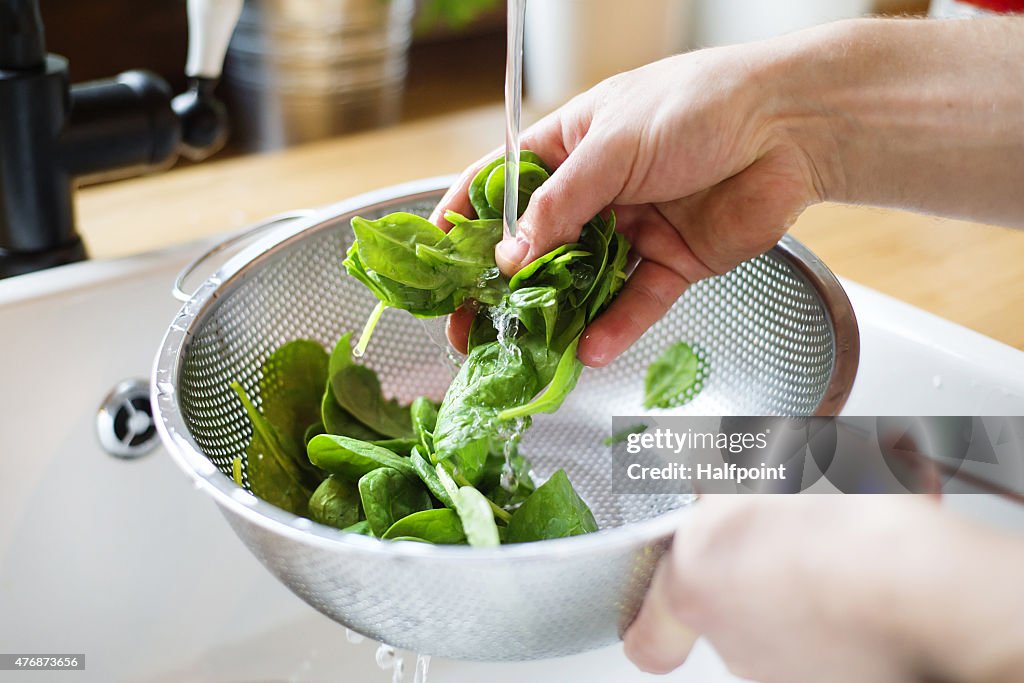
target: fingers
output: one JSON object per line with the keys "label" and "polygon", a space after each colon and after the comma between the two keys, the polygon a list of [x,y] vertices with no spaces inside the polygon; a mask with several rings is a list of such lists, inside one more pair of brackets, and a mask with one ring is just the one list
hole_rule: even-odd
{"label": "fingers", "polygon": [[667,674],[684,664],[699,635],[678,619],[671,608],[672,602],[672,571],[668,555],[660,563],[656,571],[650,588],[637,617],[624,636],[625,655],[644,672],[659,674]]}
{"label": "fingers", "polygon": [[477,312],[475,302],[469,301],[449,316],[446,330],[449,342],[458,352],[464,354],[468,353],[469,332]]}
{"label": "fingers", "polygon": [[646,330],[664,315],[689,286],[688,281],[672,269],[653,261],[642,261],[609,308],[588,327],[580,344],[578,357],[586,365],[593,367],[602,367],[608,364],[635,342]]}
{"label": "fingers", "polygon": [[506,275],[511,275],[533,260],[559,246],[577,240],[584,224],[613,203],[621,191],[630,165],[623,155],[624,142],[615,142],[622,139],[601,139],[595,135],[587,135],[556,170],[550,179],[535,192],[526,211],[519,221],[519,232],[515,239],[507,237],[498,247],[496,254],[499,266]]}

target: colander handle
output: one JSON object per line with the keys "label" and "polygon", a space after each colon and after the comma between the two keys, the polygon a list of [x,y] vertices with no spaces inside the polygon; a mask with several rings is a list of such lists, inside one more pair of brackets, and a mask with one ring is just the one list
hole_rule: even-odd
{"label": "colander handle", "polygon": [[231,235],[207,250],[188,264],[179,272],[174,281],[171,292],[173,297],[182,302],[189,302],[194,295],[196,290],[189,293],[184,290],[185,281],[201,266],[211,258],[241,243],[249,240],[283,223],[310,217],[316,213],[310,209],[292,211],[276,215],[258,223],[247,227]]}

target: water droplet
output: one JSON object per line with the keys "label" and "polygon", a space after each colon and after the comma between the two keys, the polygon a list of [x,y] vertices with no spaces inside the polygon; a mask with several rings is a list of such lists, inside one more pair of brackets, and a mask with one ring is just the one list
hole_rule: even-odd
{"label": "water droplet", "polygon": [[431,657],[428,655],[424,655],[417,655],[414,676],[413,683],[427,683],[427,678]]}
{"label": "water droplet", "polygon": [[932,385],[933,383],[934,388],[938,389],[942,388],[943,384],[943,378],[939,375],[935,375],[932,380]]}
{"label": "water droplet", "polygon": [[394,666],[396,653],[394,648],[385,644],[381,644],[377,649],[375,657],[378,667],[383,670],[389,670]]}
{"label": "water droplet", "polygon": [[346,628],[345,637],[348,642],[354,644],[358,644],[362,643],[366,639],[363,635],[351,629]]}
{"label": "water droplet", "polygon": [[394,662],[392,678],[392,683],[402,683],[404,676],[404,657],[398,656]]}
{"label": "water droplet", "polygon": [[357,347],[353,349],[352,354],[354,357],[358,358],[362,358],[364,355],[364,349],[360,348],[357,345]]}

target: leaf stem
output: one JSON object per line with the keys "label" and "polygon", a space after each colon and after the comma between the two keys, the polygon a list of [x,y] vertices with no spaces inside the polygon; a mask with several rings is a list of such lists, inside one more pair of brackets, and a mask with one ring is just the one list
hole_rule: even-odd
{"label": "leaf stem", "polygon": [[376,306],[370,315],[366,323],[353,353],[354,357],[362,357],[370,341],[372,334],[384,311],[388,306],[381,300]]}
{"label": "leaf stem", "polygon": [[[511,520],[511,514],[496,504],[485,496],[485,497],[495,516],[507,523]],[[472,487],[472,485],[461,473],[455,472],[453,477],[460,486],[465,486]]]}

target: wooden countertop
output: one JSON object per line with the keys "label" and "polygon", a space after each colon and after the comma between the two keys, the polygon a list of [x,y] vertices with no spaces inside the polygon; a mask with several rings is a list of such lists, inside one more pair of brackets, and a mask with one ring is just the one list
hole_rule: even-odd
{"label": "wooden countertop", "polygon": [[[118,257],[223,233],[285,210],[322,205],[370,190],[405,181],[456,172],[502,142],[502,111],[497,105],[420,120],[390,129],[346,137],[276,153],[214,161],[165,174],[89,188],[80,193],[78,207],[80,228],[94,258]],[[1024,350],[1024,232],[891,211],[825,204],[806,211],[792,231],[837,273]]]}

